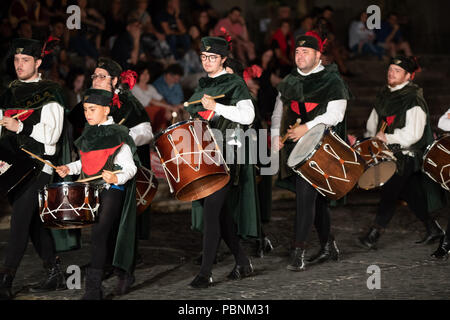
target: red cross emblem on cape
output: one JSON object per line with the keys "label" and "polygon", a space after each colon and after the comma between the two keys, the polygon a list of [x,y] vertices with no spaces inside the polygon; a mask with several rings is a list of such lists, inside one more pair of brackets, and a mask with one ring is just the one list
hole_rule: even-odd
{"label": "red cross emblem on cape", "polygon": [[394,115],[392,116],[386,117],[386,121],[388,126],[390,126],[394,121],[396,116]]}
{"label": "red cross emblem on cape", "polygon": [[98,173],[105,165],[108,159],[117,149],[121,147],[124,143],[123,142],[117,146],[111,148],[91,151],[87,152],[80,151],[80,156],[82,164],[82,170],[85,174],[89,175],[93,175]]}
{"label": "red cross emblem on cape", "polygon": [[27,110],[17,110],[9,109],[11,110],[7,110],[4,112],[4,116],[9,117],[11,117],[17,114],[21,113],[25,111],[29,111],[27,113],[23,113],[25,114],[19,116],[18,119],[19,120],[23,122],[25,120],[35,111],[31,109]]}
{"label": "red cross emblem on cape", "polygon": [[208,119],[211,113],[212,113],[211,118],[213,117],[215,112],[211,110],[206,110],[208,111],[199,111],[198,114],[203,118],[206,120]]}
{"label": "red cross emblem on cape", "polygon": [[[295,100],[291,100],[291,109],[299,115],[300,115],[299,102]],[[305,101],[305,106],[306,112],[310,112],[311,111],[318,106],[318,103],[306,102]]]}

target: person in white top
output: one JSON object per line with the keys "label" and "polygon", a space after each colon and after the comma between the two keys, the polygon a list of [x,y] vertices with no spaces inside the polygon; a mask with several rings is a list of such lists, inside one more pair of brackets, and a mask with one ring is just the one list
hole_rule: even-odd
{"label": "person in white top", "polygon": [[[426,244],[431,243],[440,238],[444,233],[437,221],[430,217],[429,212],[434,211],[428,204],[434,202],[426,198],[436,195],[435,191],[424,182],[421,167],[424,150],[434,140],[430,124],[428,109],[426,102],[423,96],[422,89],[412,82],[415,74],[419,69],[417,62],[413,57],[398,56],[391,59],[387,75],[387,85],[383,87],[377,95],[373,110],[368,118],[365,137],[375,137],[388,144],[393,151],[397,159],[397,171],[381,188],[381,198],[374,224],[369,229],[368,233],[358,238],[359,242],[364,248],[376,250],[379,238],[393,217],[398,199],[406,200],[410,208],[421,222],[425,224],[426,234],[422,240],[415,242]],[[382,122],[387,123],[386,130],[380,130],[385,127]]]}
{"label": "person in white top", "polygon": [[[3,150],[5,146],[17,158],[21,152],[19,146],[51,162],[55,162],[58,156],[57,151],[63,142],[61,135],[63,131],[64,109],[62,102],[62,88],[56,83],[41,79],[38,69],[41,64],[44,50],[41,42],[33,39],[15,39],[12,44],[12,50],[14,57],[14,65],[18,80],[12,81],[7,90],[0,98],[1,103],[0,108],[0,145]],[[38,214],[38,191],[50,182],[54,170],[47,164],[41,167],[42,163],[36,161],[36,166],[42,171],[34,173],[27,182],[21,184],[8,194],[12,209],[9,239],[5,249],[3,266],[0,267],[0,300],[13,298],[11,287],[17,269],[25,252],[29,237],[45,266],[48,276],[36,286],[33,286],[30,290],[39,292],[60,289],[65,287],[64,271],[60,267],[60,260],[56,257],[54,240],[49,229],[45,228]],[[6,151],[1,151],[0,156],[0,163],[2,156],[7,156]],[[19,181],[23,176],[15,177]],[[0,177],[6,172],[2,171]]]}

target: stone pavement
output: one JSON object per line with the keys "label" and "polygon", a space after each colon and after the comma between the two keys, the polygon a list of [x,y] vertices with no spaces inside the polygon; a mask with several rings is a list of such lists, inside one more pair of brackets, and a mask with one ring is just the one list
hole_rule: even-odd
{"label": "stone pavement", "polygon": [[[415,245],[414,241],[422,237],[425,230],[406,206],[400,206],[389,227],[381,238],[378,251],[368,251],[357,246],[356,242],[357,236],[364,232],[374,218],[378,197],[377,191],[353,191],[349,194],[347,206],[332,209],[332,229],[341,252],[340,262],[330,262],[310,267],[304,272],[293,272],[286,270],[288,259],[288,247],[293,235],[293,222],[295,207],[292,194],[275,189],[272,220],[264,229],[276,249],[262,258],[251,257],[257,275],[240,281],[230,281],[225,278],[234,266],[234,260],[227,251],[225,244],[221,248],[222,260],[213,268],[213,277],[217,284],[212,288],[199,290],[187,287],[200,268],[191,261],[198,255],[201,245],[201,235],[190,230],[190,213],[185,210],[161,211],[153,212],[150,240],[140,240],[140,252],[144,260],[136,269],[136,281],[130,293],[121,297],[113,297],[112,292],[115,282],[115,277],[104,281],[105,292],[108,299],[133,300],[149,299],[154,300],[242,300],[353,299],[448,299],[450,295],[449,262],[435,262],[429,257],[438,245]],[[16,277],[13,290],[17,292],[16,300],[65,300],[80,299],[83,290],[69,290],[40,294],[29,293],[26,286],[40,280],[43,273],[41,263],[30,243]],[[83,246],[81,250],[60,254],[65,268],[70,265],[85,265],[89,259],[89,228],[83,231]],[[369,290],[366,283],[370,275],[367,270],[370,265],[377,265],[380,269],[380,289]],[[3,260],[8,231],[7,222],[4,217],[0,237],[0,261]],[[441,225],[445,228],[447,221],[447,208],[434,213]],[[314,253],[318,248],[317,236],[313,230],[308,254]],[[254,250],[252,241],[245,241],[245,247],[249,254],[253,255]]]}

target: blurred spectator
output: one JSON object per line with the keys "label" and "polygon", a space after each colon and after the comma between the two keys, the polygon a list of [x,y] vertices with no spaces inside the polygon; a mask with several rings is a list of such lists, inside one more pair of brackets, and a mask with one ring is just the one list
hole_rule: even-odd
{"label": "blurred spectator", "polygon": [[21,20],[27,20],[31,22],[37,22],[39,18],[39,14],[40,4],[37,0],[14,0],[11,4],[9,8],[9,20],[13,29],[17,28],[18,24]]}
{"label": "blurred spectator", "polygon": [[245,65],[252,61],[256,58],[254,44],[250,41],[247,29],[244,18],[241,15],[242,10],[238,7],[234,7],[229,10],[228,16],[220,20],[217,24],[214,29],[214,35],[219,36],[223,36],[223,31],[222,33],[221,28],[225,28],[230,35],[232,39],[232,46],[233,52],[237,58]]}
{"label": "blurred spectator", "polygon": [[66,87],[67,91],[66,96],[67,94],[67,102],[68,102],[67,106],[70,110],[82,100],[83,95],[86,88],[86,78],[85,73],[83,69],[76,68],[71,70],[67,78]]}
{"label": "blurred spectator", "polygon": [[191,38],[191,41],[199,40],[203,37],[210,36],[213,34],[213,25],[211,24],[210,17],[207,10],[203,10],[195,14],[194,15],[193,25],[189,28],[189,34]]}
{"label": "blurred spectator", "polygon": [[381,28],[375,31],[376,37],[377,45],[385,49],[389,53],[391,57],[395,57],[399,51],[404,51],[405,56],[413,56],[410,46],[409,42],[405,40],[400,27],[398,20],[398,15],[395,13],[390,13],[387,20],[381,23]]}
{"label": "blurred spectator", "polygon": [[194,18],[192,24],[195,24],[195,16],[198,16],[201,12],[206,11],[208,14],[211,24],[214,25],[217,23],[218,19],[218,14],[216,10],[209,4],[207,0],[192,0],[189,7],[191,8],[192,15]]}
{"label": "blurred spectator", "polygon": [[106,15],[105,22],[105,29],[103,33],[103,41],[105,42],[108,49],[111,50],[113,46],[114,42],[120,33],[124,31],[126,27],[126,21],[125,16],[123,13],[124,9],[122,5],[121,0],[112,0],[111,5]]}
{"label": "blurred spectator", "polygon": [[374,31],[368,29],[366,25],[367,19],[367,14],[364,10],[360,15],[358,20],[353,21],[350,26],[349,31],[349,45],[350,49],[353,53],[367,55],[376,55],[380,59],[382,59],[383,53],[383,48],[379,47],[374,44],[375,35]]}
{"label": "blurred spectator", "polygon": [[187,91],[194,91],[198,84],[198,80],[202,77],[207,76],[203,68],[200,58],[200,38],[197,38],[191,42],[191,48],[183,57],[180,63],[184,70],[184,74],[181,80],[181,84],[183,89]]}
{"label": "blurred spectator", "polygon": [[301,21],[300,27],[294,32],[294,39],[295,39],[300,36],[305,34],[307,32],[312,30],[314,24],[314,20],[312,16],[308,15],[309,16],[305,16]]}
{"label": "blurred spectator", "polygon": [[294,52],[295,46],[293,35],[290,29],[290,24],[289,20],[281,20],[279,28],[275,32],[272,37],[271,47],[273,48],[277,61],[280,67],[282,78],[286,75],[291,71]]}
{"label": "blurred spectator", "polygon": [[[177,61],[189,50],[190,46],[190,39],[186,29],[180,15],[180,5],[179,0],[168,0],[167,3],[166,9],[161,12],[158,16],[159,27],[161,32],[165,34],[167,43],[169,44],[172,53]],[[182,51],[181,54],[178,50],[179,47]]]}
{"label": "blurred spectator", "polygon": [[293,21],[291,15],[292,15],[292,11],[290,7],[290,6],[281,4],[278,8],[277,11],[277,16],[271,19],[268,29],[269,31],[266,36],[264,43],[268,45],[271,45],[273,36],[274,34],[279,28],[282,21],[288,21],[290,25],[293,25]]}
{"label": "blurred spectator", "polygon": [[16,32],[18,38],[23,38],[32,39],[33,35],[31,23],[27,20],[22,20],[18,22]]}
{"label": "blurred spectator", "polygon": [[137,18],[130,16],[127,23],[126,31],[119,35],[119,36],[114,43],[114,45],[111,51],[111,55],[112,59],[116,61],[121,65],[123,69],[129,69],[132,65],[136,65],[139,59],[140,41],[142,31],[142,27]]}
{"label": "blurred spectator", "polygon": [[184,74],[183,69],[179,64],[172,64],[165,70],[163,75],[156,79],[153,84],[156,89],[164,98],[169,104],[183,107],[184,97],[183,91],[180,82],[181,78]]}

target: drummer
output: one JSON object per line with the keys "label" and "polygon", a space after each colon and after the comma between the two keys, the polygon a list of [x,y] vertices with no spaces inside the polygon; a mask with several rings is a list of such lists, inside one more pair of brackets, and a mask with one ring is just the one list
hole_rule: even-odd
{"label": "drummer", "polygon": [[[88,123],[81,136],[74,142],[80,154],[80,160],[57,167],[56,172],[62,177],[81,174],[81,179],[101,174],[102,180],[97,180],[96,184],[107,183],[99,195],[100,203],[98,214],[98,221],[92,226],[91,241],[91,259],[90,266],[87,271],[85,293],[82,299],[91,300],[97,300],[102,299],[103,295],[101,287],[104,266],[107,261],[108,247],[108,241],[116,223],[120,220],[119,234],[117,238],[114,257],[114,265],[128,272],[133,267],[134,261],[136,214],[135,189],[135,181],[134,177],[137,171],[136,165],[139,161],[136,152],[136,147],[125,126],[115,124],[110,114],[110,107],[113,96],[112,92],[100,89],[88,89],[83,97],[84,111]],[[114,173],[119,167],[121,173]]]}
{"label": "drummer", "polygon": [[[230,182],[220,190],[201,200],[193,202],[192,214],[193,228],[203,230],[203,251],[200,271],[189,285],[194,288],[206,288],[213,285],[212,268],[221,237],[234,255],[235,266],[228,276],[229,279],[235,280],[254,275],[253,267],[240,243],[238,233],[242,236],[257,236],[257,212],[253,210],[249,211],[232,207],[240,204],[237,199],[242,196],[234,192],[239,186],[240,171],[241,167],[251,170],[249,166],[233,164],[227,164],[230,168]],[[244,128],[253,122],[255,114],[250,94],[242,78],[234,74],[228,74],[223,67],[229,52],[229,45],[225,39],[217,37],[203,37],[201,41],[201,61],[207,76],[199,80],[199,84],[190,100],[201,99],[201,104],[195,104],[186,108],[192,117],[207,119],[212,115],[210,126],[221,131],[226,143],[232,142],[227,140],[227,129]],[[216,101],[210,97],[223,94],[226,96]],[[251,195],[252,189],[248,198],[256,199],[255,195]],[[232,212],[239,212],[238,216],[233,217]],[[231,209],[225,209],[226,205]]]}
{"label": "drummer", "polygon": [[[437,249],[432,253],[431,257],[438,259],[448,259],[450,251],[450,217],[447,222],[447,228],[443,237],[441,237],[439,245]],[[450,132],[450,109],[445,113],[443,114],[439,120],[438,124],[438,128],[446,132]],[[446,197],[450,198],[450,194],[448,192]]]}
{"label": "drummer", "polygon": [[[388,144],[397,159],[397,171],[387,183],[382,186],[380,204],[373,224],[365,235],[359,237],[359,241],[363,247],[370,249],[376,249],[379,238],[393,217],[398,199],[403,199],[421,222],[425,224],[426,232],[425,238],[415,243],[429,244],[445,234],[437,222],[428,215],[441,205],[442,192],[437,184],[431,182],[421,171],[423,154],[427,146],[433,142],[433,133],[431,128],[428,107],[421,88],[412,82],[415,74],[419,69],[416,59],[410,57],[398,56],[391,59],[387,74],[387,85],[383,86],[377,95],[373,108],[367,122],[367,131],[366,136],[375,137]],[[380,130],[382,123],[381,119],[387,123],[387,127],[384,132]],[[427,203],[438,207],[434,208],[429,207]]]}
{"label": "drummer", "polygon": [[[294,222],[294,232],[295,236],[290,259],[287,269],[291,271],[304,271],[307,264],[321,263],[332,259],[337,260],[339,256],[339,251],[334,238],[330,230],[330,212],[326,198],[319,194],[317,190],[287,166],[287,160],[296,143],[308,130],[321,123],[330,126],[334,126],[336,131],[341,137],[345,136],[345,111],[350,94],[345,83],[340,76],[336,64],[322,66],[321,55],[324,43],[317,33],[310,32],[297,38],[295,44],[295,60],[296,66],[291,72],[278,86],[278,94],[272,116],[271,135],[274,152],[280,150],[280,185],[296,193],[296,216]],[[306,261],[307,239],[314,223],[317,230],[320,242],[320,250]],[[297,127],[291,128],[296,122],[299,117],[302,123]],[[283,143],[280,134],[288,137],[287,143]]]}
{"label": "drummer", "polygon": [[[56,163],[63,157],[70,158],[70,153],[57,152],[57,150],[70,150],[66,148],[61,148],[66,141],[63,134],[64,110],[63,90],[57,83],[43,79],[38,71],[44,55],[43,45],[40,41],[32,39],[14,39],[11,46],[17,79],[10,83],[7,89],[0,97],[0,119],[3,115],[0,144],[10,151],[21,152],[19,146],[51,162]],[[9,193],[8,197],[12,207],[9,239],[5,249],[4,261],[0,269],[0,300],[14,298],[11,290],[14,277],[26,250],[29,238],[30,238],[47,272],[47,276],[38,285],[31,288],[32,292],[40,292],[58,290],[66,288],[64,272],[61,267],[60,259],[56,256],[54,240],[50,230],[45,228],[38,214],[38,191],[51,181],[54,169],[47,165],[38,166],[38,170],[31,180],[22,185],[13,194]],[[13,117],[25,110],[29,111],[17,118]]]}

